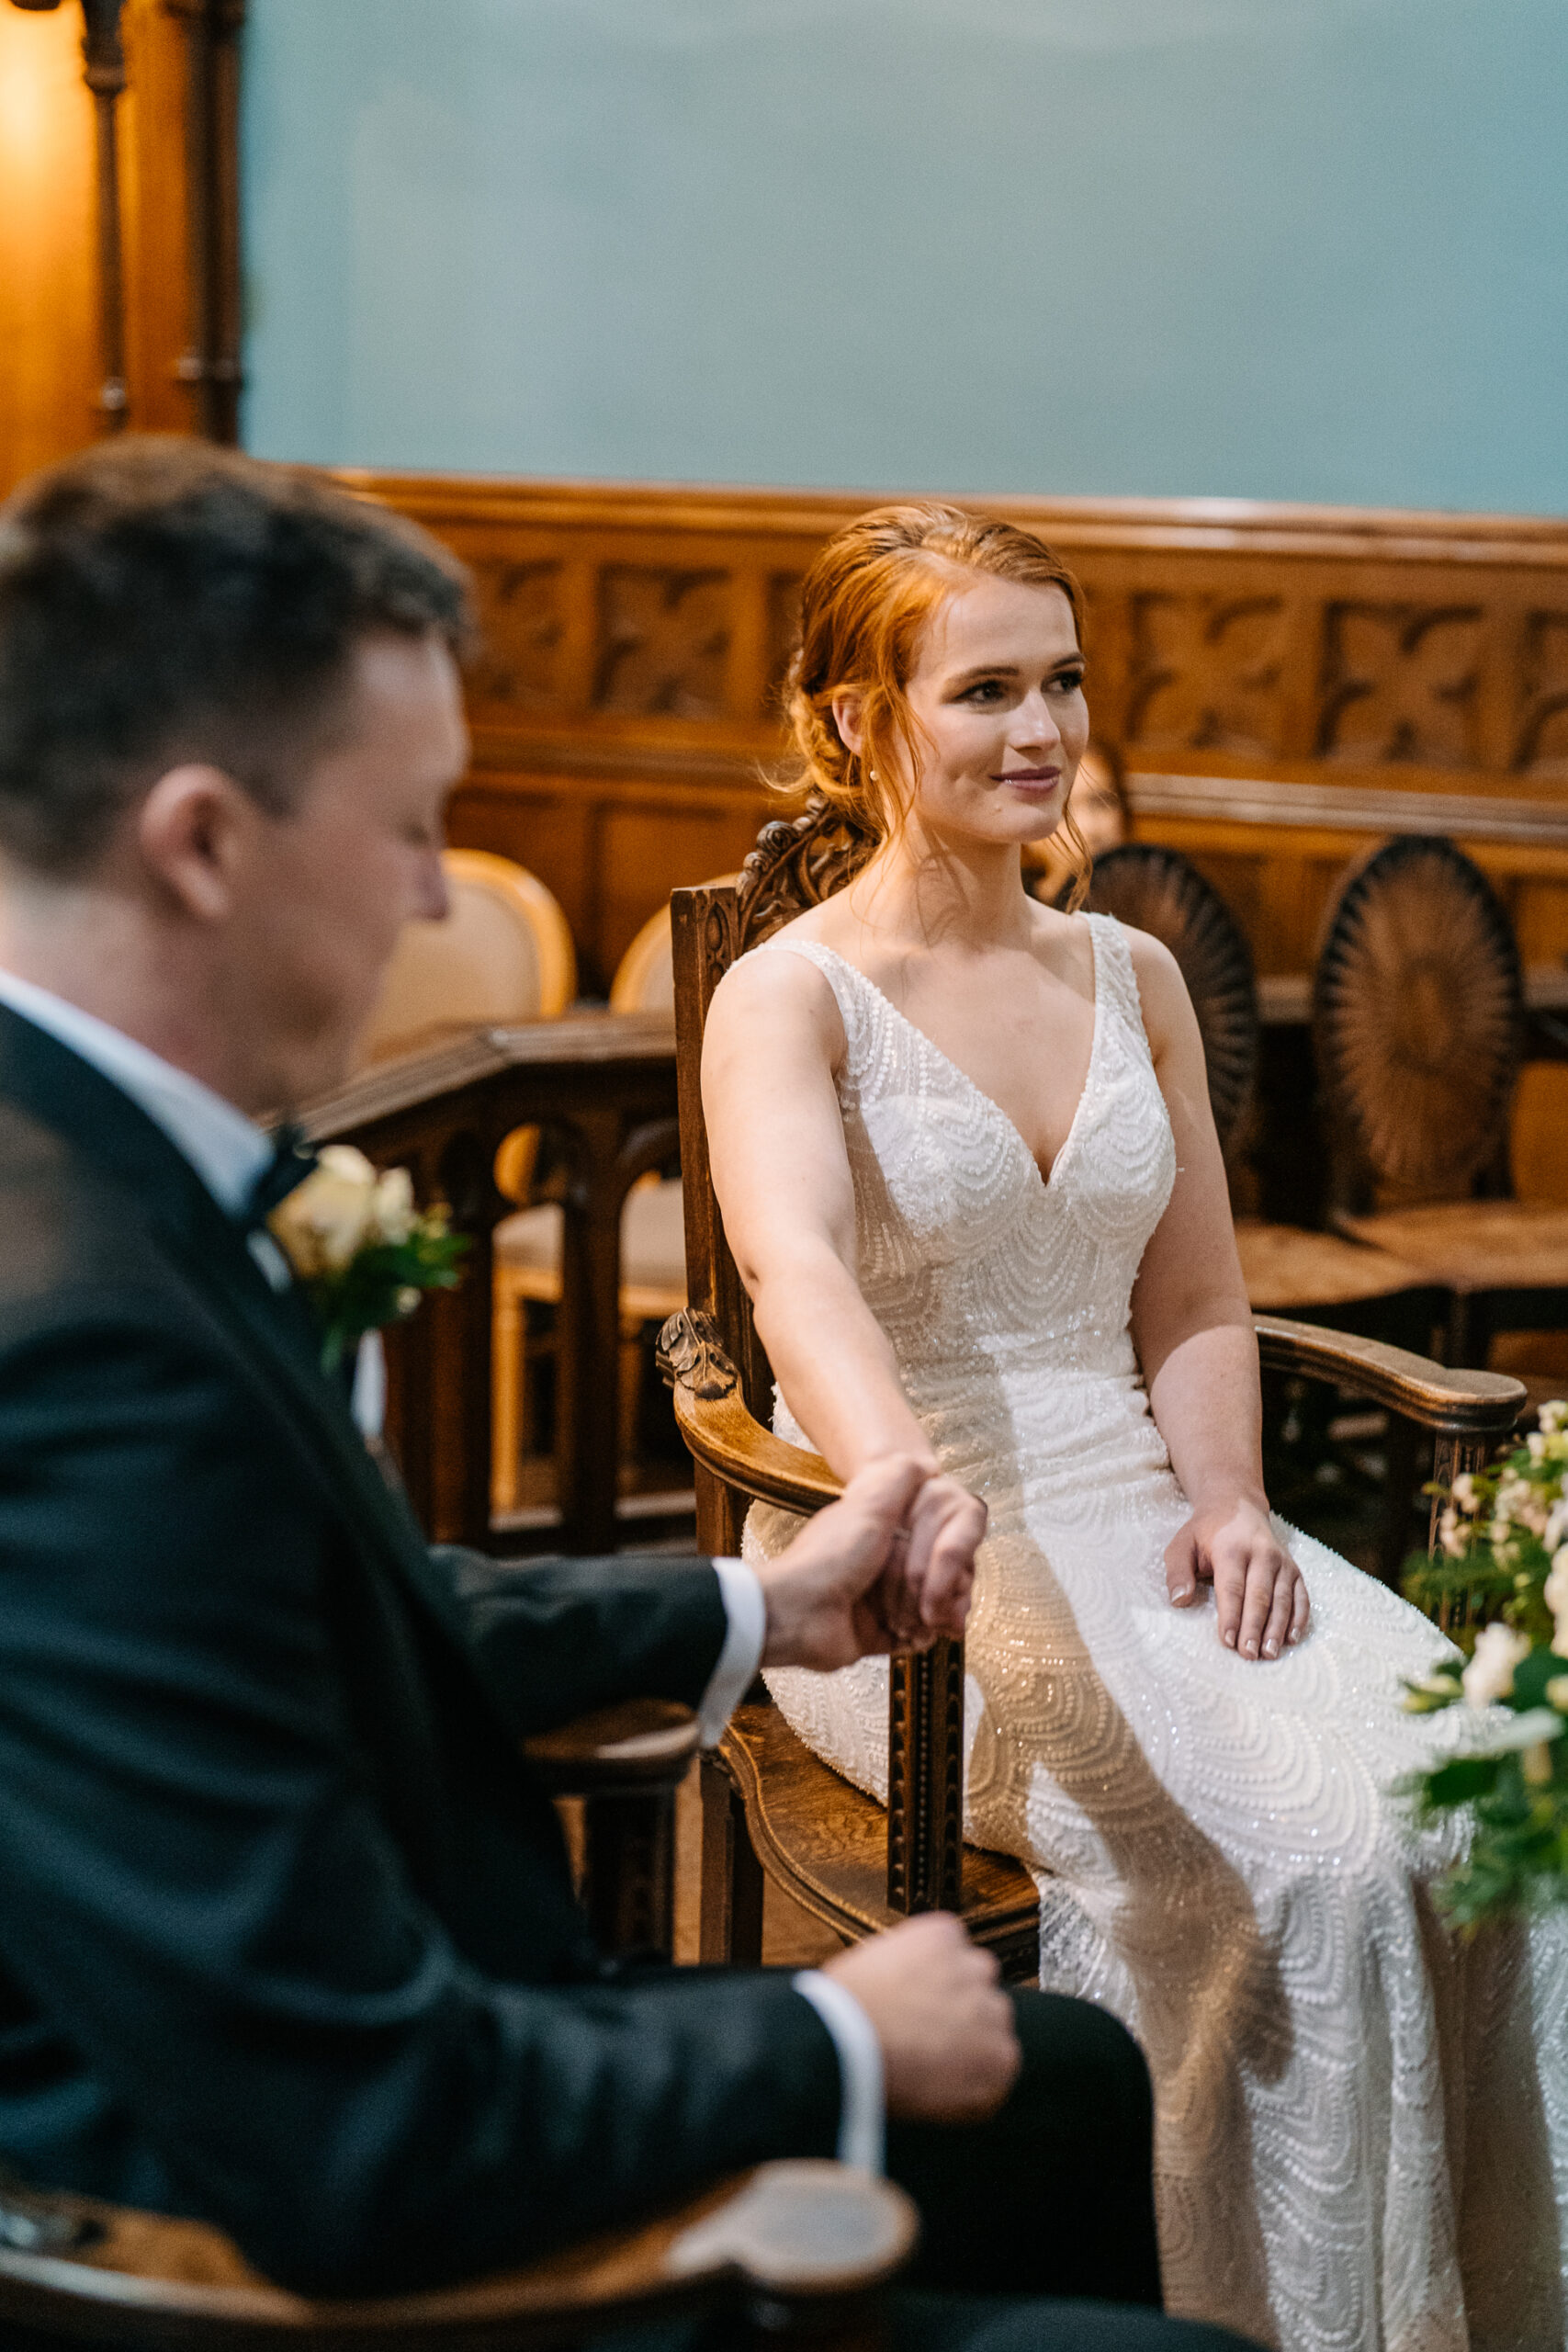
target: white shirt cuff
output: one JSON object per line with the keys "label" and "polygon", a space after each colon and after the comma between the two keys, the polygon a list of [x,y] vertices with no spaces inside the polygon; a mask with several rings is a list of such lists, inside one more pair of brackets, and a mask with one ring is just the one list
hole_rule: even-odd
{"label": "white shirt cuff", "polygon": [[793,1988],[812,2004],[834,2041],[839,2060],[841,2089],[840,2122],[836,2154],[840,2162],[879,2175],[885,2167],[885,2096],[883,2062],[879,2041],[872,2022],[857,1999],[835,1980],[816,1970],[797,1973],[792,1979]]}
{"label": "white shirt cuff", "polygon": [[698,1709],[699,1737],[704,1747],[716,1746],[759,1668],[766,1634],[766,1605],[761,1584],[753,1570],[739,1559],[721,1556],[711,1562],[719,1580],[728,1622],[725,1642]]}
{"label": "white shirt cuff", "polygon": [[360,1433],[367,1439],[379,1439],[383,1432],[387,1396],[387,1365],[382,1337],[378,1329],[364,1333],[358,1343],[352,1390],[351,1411]]}

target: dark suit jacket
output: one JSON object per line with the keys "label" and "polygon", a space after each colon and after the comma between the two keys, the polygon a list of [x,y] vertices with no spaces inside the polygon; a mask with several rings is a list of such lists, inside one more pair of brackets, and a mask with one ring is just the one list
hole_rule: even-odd
{"label": "dark suit jacket", "polygon": [[321,2293],[432,2282],[528,2256],[767,2156],[832,2153],[840,2091],[832,2040],[784,1974],[671,1974],[618,1983],[600,1965],[574,1902],[556,1815],[518,1757],[519,1736],[634,1693],[698,1700],[723,1644],[724,1609],[710,1564],[581,1559],[502,1569],[469,1553],[432,1550],[369,1460],[337,1389],[320,1374],[310,1315],[298,1295],[276,1296],[186,1160],[120,1091],[57,1041],[0,1007],[0,2154],[35,2180],[214,2220],[276,2279]]}

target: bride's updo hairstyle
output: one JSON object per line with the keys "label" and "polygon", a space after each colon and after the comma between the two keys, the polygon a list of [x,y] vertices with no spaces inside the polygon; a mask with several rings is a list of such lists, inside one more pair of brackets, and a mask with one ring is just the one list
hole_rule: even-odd
{"label": "bride's updo hairstyle", "polygon": [[[906,695],[922,632],[943,602],[965,584],[964,575],[976,573],[1060,591],[1067,599],[1081,644],[1083,600],[1074,576],[1043,540],[1016,525],[925,502],[873,509],[834,536],[819,552],[802,582],[800,642],[785,678],[784,707],[800,763],[781,782],[784,789],[830,804],[877,845],[901,832],[908,814],[895,784],[901,749],[908,773],[919,773],[918,726]],[[852,753],[839,734],[831,707],[835,695],[852,686],[863,695],[863,752]],[[1087,890],[1090,858],[1068,808],[1059,825],[1077,873],[1070,902],[1076,907]]]}

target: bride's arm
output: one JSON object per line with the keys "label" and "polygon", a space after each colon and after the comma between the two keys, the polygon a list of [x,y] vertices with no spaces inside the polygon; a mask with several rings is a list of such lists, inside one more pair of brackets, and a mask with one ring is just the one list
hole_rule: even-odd
{"label": "bride's arm", "polygon": [[[756,1326],[776,1378],[801,1426],[833,1470],[845,1481],[872,1460],[896,1454],[920,1462],[928,1475],[910,1517],[909,1577],[927,1592],[925,1623],[951,1589],[965,1542],[970,1558],[984,1524],[984,1508],[939,1470],[929,1440],[903,1394],[893,1349],[863,1299],[856,1277],[854,1198],[834,1079],[846,1046],[833,992],[813,965],[791,954],[740,958],[716,990],[705,1025],[701,1080],[713,1178],[728,1244],[753,1306]],[[960,1614],[938,1630],[961,1631]]]}
{"label": "bride's arm", "polygon": [[1175,1603],[1190,1606],[1203,1581],[1213,1581],[1220,1637],[1247,1657],[1273,1657],[1305,1629],[1308,1609],[1305,1583],[1270,1529],[1261,1459],[1261,1411],[1257,1343],[1235,1246],[1225,1177],[1208,1096],[1203,1051],[1195,1016],[1175,961],[1160,944],[1134,932],[1130,937],[1151,1052],[1174,1132],[1178,1171],[1170,1201],[1145,1252],[1133,1294],[1133,1334],[1153,1413],[1194,1515],[1167,1553],[1168,1582]]}

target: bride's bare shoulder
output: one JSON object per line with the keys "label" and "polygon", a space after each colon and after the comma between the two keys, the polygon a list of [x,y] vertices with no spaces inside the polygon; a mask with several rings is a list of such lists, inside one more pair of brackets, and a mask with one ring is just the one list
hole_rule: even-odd
{"label": "bride's bare shoulder", "polygon": [[845,1033],[833,989],[818,965],[808,957],[770,944],[739,956],[722,978],[709,1004],[705,1029],[705,1059],[737,1049],[772,1060],[806,1052],[814,1058],[821,1054],[836,1070],[846,1051]]}

